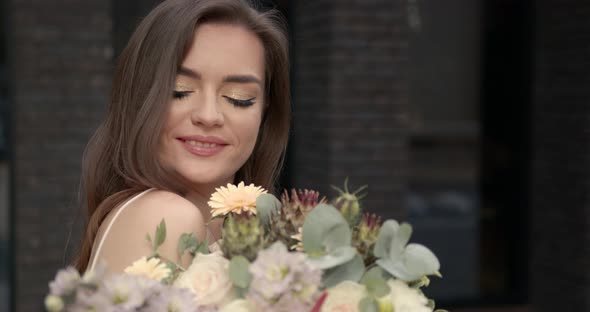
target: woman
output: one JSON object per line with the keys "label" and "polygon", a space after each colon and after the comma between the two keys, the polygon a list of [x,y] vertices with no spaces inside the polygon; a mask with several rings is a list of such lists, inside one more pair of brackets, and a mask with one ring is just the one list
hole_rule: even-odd
{"label": "woman", "polygon": [[280,170],[288,138],[290,114],[287,39],[277,11],[258,12],[241,0],[167,0],[154,9],[137,28],[119,59],[107,116],[89,143],[83,162],[83,193],[88,217],[77,265],[80,271],[91,269],[98,262],[105,262],[110,272],[120,272],[134,261],[153,252],[145,238],[164,218],[167,225],[167,240],[159,250],[163,257],[186,266],[192,260],[186,256],[179,258],[176,252],[176,243],[181,233],[193,232],[201,241],[209,234],[215,241],[220,235],[220,222],[209,222],[210,213],[207,201],[216,187],[241,181],[261,186],[272,192]]}

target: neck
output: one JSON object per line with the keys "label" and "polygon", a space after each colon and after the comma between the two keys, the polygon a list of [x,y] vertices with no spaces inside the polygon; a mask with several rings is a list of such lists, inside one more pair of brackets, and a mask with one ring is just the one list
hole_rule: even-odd
{"label": "neck", "polygon": [[[208,203],[211,196],[215,191],[215,188],[219,186],[211,186],[196,188],[190,191],[186,194],[185,198],[195,205],[200,211],[206,223],[209,230],[216,240],[221,237],[221,228],[223,223],[223,219],[219,219],[211,220],[211,209]],[[224,186],[231,182],[225,182],[227,183],[219,184]]]}
{"label": "neck", "polygon": [[192,191],[186,194],[185,198],[195,205],[200,211],[204,219],[207,223],[211,217],[211,213],[210,208],[208,204],[209,199],[211,195],[215,190],[204,192]]}

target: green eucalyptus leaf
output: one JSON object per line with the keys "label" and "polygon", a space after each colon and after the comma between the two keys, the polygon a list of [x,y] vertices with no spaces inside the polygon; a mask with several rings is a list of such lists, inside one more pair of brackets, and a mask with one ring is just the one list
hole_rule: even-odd
{"label": "green eucalyptus leaf", "polygon": [[164,219],[162,219],[162,220],[158,226],[157,225],[155,236],[155,240],[154,249],[157,250],[164,242],[166,238],[166,224]]}
{"label": "green eucalyptus leaf", "polygon": [[208,240],[205,240],[196,246],[193,252],[190,252],[194,255],[196,255],[198,253],[205,254],[209,254],[210,252],[208,245]]}
{"label": "green eucalyptus leaf", "polygon": [[404,266],[402,261],[393,261],[389,259],[385,258],[383,259],[379,259],[375,262],[388,273],[398,279],[405,281],[412,281],[421,277],[410,274]]}
{"label": "green eucalyptus leaf", "polygon": [[379,312],[378,302],[372,297],[368,296],[360,300],[358,308],[360,312]]}
{"label": "green eucalyptus leaf", "polygon": [[440,263],[434,254],[427,247],[417,244],[409,244],[400,258],[392,260],[388,258],[378,259],[376,262],[379,266],[398,279],[408,282],[419,280],[423,275],[435,275],[440,267]]}
{"label": "green eucalyptus leaf", "polygon": [[180,236],[177,248],[177,251],[180,258],[188,248],[188,244],[187,235],[188,234],[184,233]]}
{"label": "green eucalyptus leaf", "polygon": [[311,257],[310,255],[309,261],[315,265],[318,268],[323,270],[335,267],[351,260],[357,253],[356,248],[349,246],[343,246],[334,250],[330,253],[317,257]]}
{"label": "green eucalyptus leaf", "polygon": [[270,194],[260,194],[256,199],[256,208],[257,214],[262,225],[266,226],[270,223],[270,219],[273,213],[281,208],[281,203],[274,195]]}
{"label": "green eucalyptus leaf", "polygon": [[377,258],[388,258],[390,253],[391,246],[395,236],[399,228],[399,223],[394,220],[388,220],[383,223],[381,227],[373,250],[374,254]]}
{"label": "green eucalyptus leaf", "polygon": [[194,255],[195,251],[198,247],[199,243],[197,239],[193,233],[182,233],[179,239],[178,247],[178,251],[180,258],[185,252],[189,251],[188,252]]}
{"label": "green eucalyptus leaf", "polygon": [[419,276],[426,275],[435,275],[440,268],[440,263],[438,259],[431,250],[424,246],[419,244],[410,244],[405,248],[404,258],[405,266],[409,272]]}
{"label": "green eucalyptus leaf", "polygon": [[248,290],[247,288],[242,288],[234,285],[234,292],[238,298],[245,298],[247,294]]}
{"label": "green eucalyptus leaf", "polygon": [[150,234],[146,234],[146,237],[145,237],[147,241],[150,245],[151,247],[152,243],[152,242]]}
{"label": "green eucalyptus leaf", "polygon": [[376,297],[381,297],[386,295],[390,293],[390,288],[386,280],[383,275],[383,270],[379,266],[375,266],[364,274],[361,280],[361,284],[365,285],[368,293]]}
{"label": "green eucalyptus leaf", "polygon": [[364,262],[361,256],[356,253],[352,259],[338,266],[325,271],[323,278],[323,282],[326,287],[332,287],[338,284],[343,281],[349,280],[354,282],[358,282],[362,276],[365,269]]}
{"label": "green eucalyptus leaf", "polygon": [[179,258],[180,256],[181,258],[186,250],[187,250],[186,241],[183,240],[181,236],[181,239],[179,241],[177,250]]}
{"label": "green eucalyptus leaf", "polygon": [[390,259],[394,259],[395,257],[399,257],[408,243],[413,231],[411,225],[407,223],[401,223],[399,228],[393,240],[389,255]]}
{"label": "green eucalyptus leaf", "polygon": [[351,242],[351,231],[347,222],[336,208],[330,205],[324,204],[320,204],[311,211],[306,218],[303,227],[302,240],[305,251],[311,254],[328,252],[327,253],[340,247],[346,246],[350,246]]}
{"label": "green eucalyptus leaf", "polygon": [[231,280],[234,285],[240,288],[248,288],[250,283],[252,279],[252,276],[249,270],[250,263],[245,257],[241,256],[235,256],[230,260],[229,267],[229,276]]}

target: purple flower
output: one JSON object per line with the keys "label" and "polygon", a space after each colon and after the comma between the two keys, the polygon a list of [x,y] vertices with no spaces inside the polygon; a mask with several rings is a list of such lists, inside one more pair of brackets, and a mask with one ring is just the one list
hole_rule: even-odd
{"label": "purple flower", "polygon": [[200,311],[195,304],[194,294],[188,289],[172,287],[163,287],[159,293],[148,298],[147,303],[145,308],[141,309],[141,312],[159,312],[163,311],[180,312],[196,312]]}
{"label": "purple flower", "polygon": [[305,254],[297,252],[288,252],[287,248],[281,243],[277,242],[267,249],[260,252],[255,262],[251,265],[250,270],[253,276],[248,293],[248,297],[256,306],[259,310],[266,311],[298,311],[309,310],[313,304],[321,282],[321,271],[307,261]]}
{"label": "purple flower", "polygon": [[150,289],[150,285],[144,284],[141,278],[124,274],[122,275],[115,275],[105,280],[99,289],[96,295],[99,298],[94,298],[95,302],[102,303],[105,297],[107,301],[116,308],[115,311],[134,311],[143,305],[146,297],[149,293]]}
{"label": "purple flower", "polygon": [[80,276],[77,270],[72,267],[68,267],[68,268],[60,270],[57,274],[55,278],[49,285],[51,295],[60,296],[71,296],[78,286],[80,282]]}

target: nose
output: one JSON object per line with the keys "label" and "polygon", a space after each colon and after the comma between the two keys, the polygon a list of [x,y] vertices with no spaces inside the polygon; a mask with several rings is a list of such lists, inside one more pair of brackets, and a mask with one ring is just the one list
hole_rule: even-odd
{"label": "nose", "polygon": [[222,126],[224,122],[224,118],[223,114],[220,110],[220,107],[216,96],[212,95],[208,95],[204,97],[203,96],[202,100],[195,104],[193,109],[191,113],[191,119],[192,123],[196,125],[200,125],[206,127],[217,127]]}

